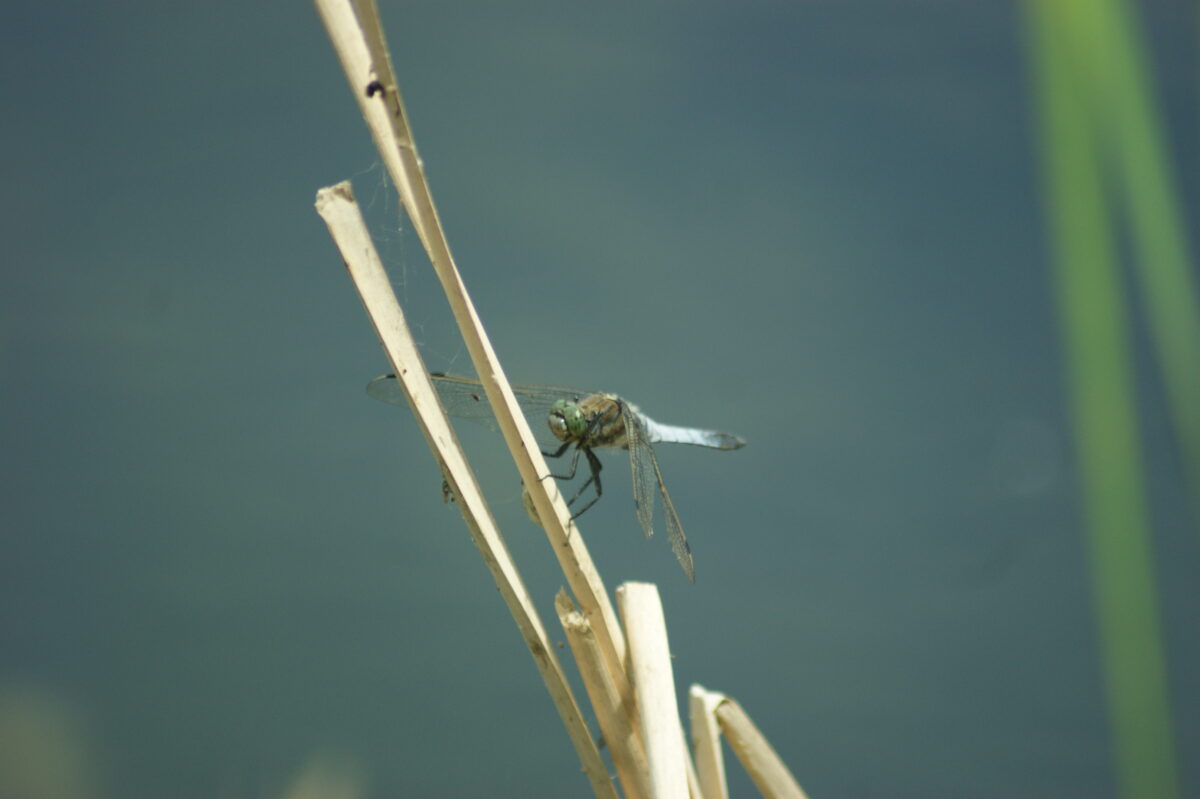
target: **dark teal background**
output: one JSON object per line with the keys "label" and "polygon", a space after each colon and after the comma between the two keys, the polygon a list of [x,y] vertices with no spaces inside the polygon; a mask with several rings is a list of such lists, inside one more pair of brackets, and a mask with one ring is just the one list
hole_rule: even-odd
{"label": "dark teal background", "polygon": [[[661,447],[659,457],[694,550],[698,584],[688,584],[663,540],[644,541],[633,513],[623,456],[606,457],[606,497],[580,523],[606,581],[653,580],[663,595],[680,693],[695,682],[740,700],[813,797],[1104,797],[1115,790],[1048,254],[1019,6],[1005,2],[813,2],[802,3],[384,3],[382,12],[407,107],[458,265],[510,378],[619,391],[661,421],[731,430],[751,442],[737,453]],[[0,304],[0,793],[3,797],[284,797],[313,763],[341,763],[366,797],[583,796],[590,792],[559,719],[456,510],[442,506],[437,469],[410,414],[367,399],[365,382],[389,369],[313,202],[316,189],[352,177],[431,369],[466,372],[470,364],[410,225],[401,215],[314,8],[304,2],[28,5],[5,12],[0,57],[4,268]],[[1184,795],[1200,796],[1199,542],[1153,359],[1139,338],[1140,399],[1175,733]],[[1192,240],[1198,242],[1197,22],[1194,3],[1160,0],[1140,6]],[[542,533],[527,521],[500,437],[470,428],[460,432],[552,637],[561,638],[551,601],[562,580]],[[753,790],[732,756],[727,761],[735,794]]]}

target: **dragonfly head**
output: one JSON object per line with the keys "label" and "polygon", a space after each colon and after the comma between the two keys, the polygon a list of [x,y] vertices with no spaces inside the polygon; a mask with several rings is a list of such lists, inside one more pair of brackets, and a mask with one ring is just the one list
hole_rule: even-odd
{"label": "dragonfly head", "polygon": [[577,403],[558,400],[552,405],[548,419],[548,423],[552,432],[557,439],[565,442],[579,439],[585,434],[587,427],[587,421],[583,412]]}

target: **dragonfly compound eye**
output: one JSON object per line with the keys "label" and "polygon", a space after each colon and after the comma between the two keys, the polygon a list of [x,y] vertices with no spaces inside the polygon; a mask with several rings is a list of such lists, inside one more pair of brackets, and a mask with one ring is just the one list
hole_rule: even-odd
{"label": "dragonfly compound eye", "polygon": [[583,435],[587,427],[587,421],[580,407],[574,403],[569,403],[563,400],[558,400],[552,405],[548,421],[549,427],[556,438],[562,441],[567,441],[576,439]]}
{"label": "dragonfly compound eye", "polygon": [[568,435],[567,430],[567,425],[563,411],[565,404],[560,400],[554,403],[547,418],[548,424],[553,434],[557,439],[566,441]]}

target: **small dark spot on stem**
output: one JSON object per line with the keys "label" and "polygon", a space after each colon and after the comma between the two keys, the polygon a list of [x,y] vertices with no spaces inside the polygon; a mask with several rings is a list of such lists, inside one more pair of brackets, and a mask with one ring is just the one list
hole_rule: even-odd
{"label": "small dark spot on stem", "polygon": [[369,98],[373,97],[377,94],[382,95],[385,91],[384,87],[380,81],[374,80],[369,83],[366,88],[366,96]]}

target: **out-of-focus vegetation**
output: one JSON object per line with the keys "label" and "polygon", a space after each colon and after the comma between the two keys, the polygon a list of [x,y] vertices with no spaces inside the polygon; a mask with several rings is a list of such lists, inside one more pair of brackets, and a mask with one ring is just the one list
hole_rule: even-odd
{"label": "out-of-focus vegetation", "polygon": [[[1179,796],[1168,683],[1152,557],[1153,521],[1147,507],[1130,319],[1146,319],[1181,451],[1190,472],[1193,500],[1200,492],[1200,314],[1171,164],[1134,9],[1119,0],[1032,0],[1026,3],[1029,47],[1039,110],[1040,143],[1064,355],[1086,518],[1091,571],[1119,784],[1125,796],[1168,797]],[[1135,315],[1124,287],[1122,254],[1126,253],[1145,312]]]}

